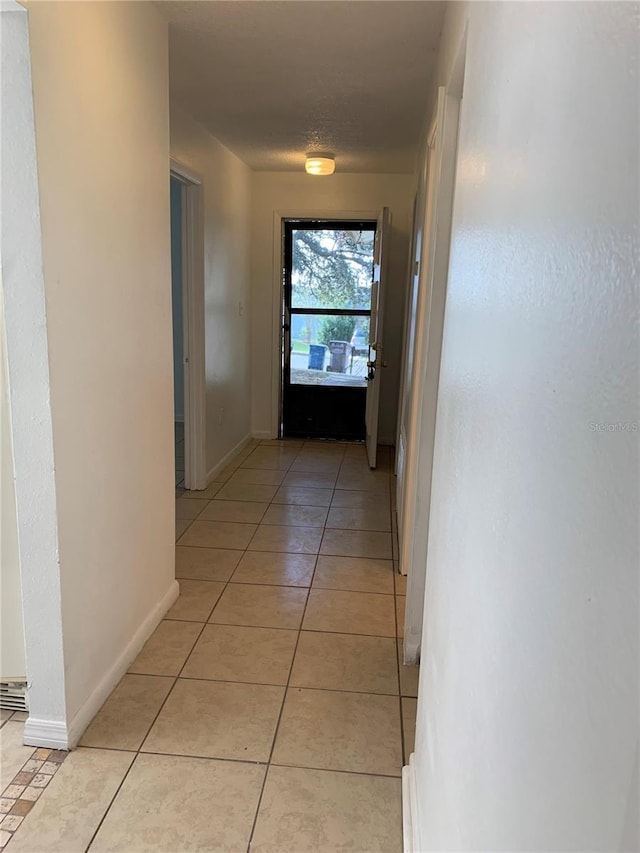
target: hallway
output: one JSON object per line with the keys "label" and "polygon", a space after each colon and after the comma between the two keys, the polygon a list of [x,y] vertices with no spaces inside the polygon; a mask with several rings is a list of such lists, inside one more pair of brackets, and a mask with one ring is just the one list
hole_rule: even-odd
{"label": "hallway", "polygon": [[401,665],[404,579],[393,571],[397,548],[392,523],[392,467],[389,449],[380,448],[380,469],[370,472],[362,445],[293,441],[255,441],[203,492],[176,491],[176,572],[182,593],[86,732],[78,749],[67,757],[9,846],[15,851],[142,851],[146,850],[309,851],[359,850],[368,853],[402,850],[400,772],[413,749],[418,669]]}

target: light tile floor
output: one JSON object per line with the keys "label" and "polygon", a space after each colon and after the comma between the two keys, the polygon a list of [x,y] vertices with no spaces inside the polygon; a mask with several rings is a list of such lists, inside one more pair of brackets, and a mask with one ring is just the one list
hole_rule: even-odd
{"label": "light tile floor", "polygon": [[363,446],[334,443],[286,441],[253,443],[203,492],[176,491],[176,572],[182,593],[85,733],[79,748],[70,754],[11,841],[11,851],[61,853],[88,851],[229,851],[233,853],[333,853],[337,851],[396,853],[402,849],[401,769],[413,748],[418,669],[401,665],[405,582],[394,570],[397,546],[392,507],[390,454],[382,448],[379,470],[369,471]]}

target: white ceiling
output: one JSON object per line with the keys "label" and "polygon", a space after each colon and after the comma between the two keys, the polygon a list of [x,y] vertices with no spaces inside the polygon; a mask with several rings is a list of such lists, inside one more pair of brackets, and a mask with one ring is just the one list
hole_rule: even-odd
{"label": "white ceiling", "polygon": [[254,170],[300,170],[306,151],[327,151],[335,154],[337,172],[405,173],[413,171],[419,134],[423,122],[426,94],[434,68],[445,3],[426,0],[223,0],[166,0],[158,4],[170,22],[170,59],[171,97]]}

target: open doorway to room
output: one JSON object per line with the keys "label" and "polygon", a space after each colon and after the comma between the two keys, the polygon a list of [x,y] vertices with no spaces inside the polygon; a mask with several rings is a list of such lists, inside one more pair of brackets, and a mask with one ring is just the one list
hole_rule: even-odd
{"label": "open doorway to room", "polygon": [[175,484],[177,488],[184,488],[185,478],[185,364],[189,364],[185,349],[185,324],[186,314],[184,310],[183,253],[183,182],[172,173],[170,179],[171,262],[172,302],[174,387]]}
{"label": "open doorway to room", "polygon": [[175,484],[177,488],[191,490],[204,489],[206,485],[204,401],[205,397],[204,330],[204,269],[202,187],[198,176],[176,161],[172,160],[170,172],[170,214],[174,392],[175,468]]}
{"label": "open doorway to room", "polygon": [[337,439],[364,440],[369,354],[376,221],[289,220],[284,223],[284,283],[282,325],[282,435]]}

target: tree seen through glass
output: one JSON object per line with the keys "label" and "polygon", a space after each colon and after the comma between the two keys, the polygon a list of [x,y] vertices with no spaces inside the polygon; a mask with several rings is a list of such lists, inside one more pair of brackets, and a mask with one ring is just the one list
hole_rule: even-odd
{"label": "tree seen through glass", "polygon": [[374,230],[330,230],[295,229],[292,233],[292,266],[291,273],[292,295],[292,308],[316,308],[369,310],[371,306],[371,286],[373,266]]}

